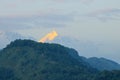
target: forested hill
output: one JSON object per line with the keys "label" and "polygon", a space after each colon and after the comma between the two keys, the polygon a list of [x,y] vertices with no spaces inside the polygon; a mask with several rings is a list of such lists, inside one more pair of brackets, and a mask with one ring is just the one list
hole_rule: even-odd
{"label": "forested hill", "polygon": [[72,49],[62,46],[58,44],[40,43],[30,40],[15,40],[15,41],[8,45],[7,47],[0,51],[0,80],[120,80],[120,71],[113,71],[109,72],[109,71],[100,72],[92,67],[81,59],[77,60],[74,56],[73,58],[74,52]]}

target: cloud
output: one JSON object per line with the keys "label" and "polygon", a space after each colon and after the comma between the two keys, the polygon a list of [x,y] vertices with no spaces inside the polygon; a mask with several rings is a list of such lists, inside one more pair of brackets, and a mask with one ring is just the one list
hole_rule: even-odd
{"label": "cloud", "polygon": [[[73,0],[76,1],[80,1],[86,3],[94,1],[95,0]],[[71,0],[51,0],[54,1],[58,1],[60,2],[63,1],[61,2],[66,1],[73,1]]]}
{"label": "cloud", "polygon": [[86,4],[87,2],[87,4],[93,2],[95,0],[81,0],[82,2]]}
{"label": "cloud", "polygon": [[101,9],[103,10],[98,10],[87,14],[83,16],[89,17],[87,18],[92,18],[97,19],[101,21],[106,21],[115,20],[119,21],[120,19],[120,9]]}
{"label": "cloud", "polygon": [[[62,3],[69,2],[67,3],[72,2],[80,2],[84,4],[87,4],[93,2],[95,0],[73,0],[75,1],[71,0],[43,0],[47,2],[47,1],[51,2]],[[40,0],[22,0],[28,2],[29,1],[36,2]]]}
{"label": "cloud", "polygon": [[36,40],[32,37],[28,36],[27,37],[17,33],[13,32],[10,32],[6,31],[8,32],[4,31],[0,31],[0,49],[4,48],[4,47],[10,43],[10,42],[15,40],[18,39],[27,39]]}
{"label": "cloud", "polygon": [[36,27],[45,27],[52,28],[61,27],[65,27],[67,23],[72,21],[72,19],[71,15],[67,14],[69,15],[65,14],[50,13],[44,13],[46,14],[42,14],[28,15],[24,14],[26,15],[18,15],[12,16],[12,15],[5,17],[0,17],[0,29],[4,29],[5,31],[5,29],[10,30],[10,28],[15,29],[22,29]]}
{"label": "cloud", "polygon": [[7,4],[6,7],[9,8],[13,8],[17,7],[17,4],[13,3],[9,4]]}
{"label": "cloud", "polygon": [[0,32],[0,35],[2,35],[2,32]]}

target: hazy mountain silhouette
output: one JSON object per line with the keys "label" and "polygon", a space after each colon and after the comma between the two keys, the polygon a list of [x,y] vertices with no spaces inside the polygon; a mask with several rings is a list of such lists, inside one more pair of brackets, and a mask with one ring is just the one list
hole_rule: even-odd
{"label": "hazy mountain silhouette", "polygon": [[15,40],[18,39],[30,39],[34,40],[35,39],[31,37],[27,37],[23,36],[20,34],[14,32],[0,31],[0,49],[4,48],[4,47],[10,43],[10,42]]}

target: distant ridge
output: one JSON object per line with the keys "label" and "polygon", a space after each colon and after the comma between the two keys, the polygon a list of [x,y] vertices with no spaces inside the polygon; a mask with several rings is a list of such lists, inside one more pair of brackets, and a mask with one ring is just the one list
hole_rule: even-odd
{"label": "distant ridge", "polygon": [[95,57],[87,58],[83,57],[81,58],[92,66],[92,67],[102,71],[105,70],[110,70],[108,71],[115,70],[120,70],[120,64],[117,63],[111,60],[104,58],[99,58]]}

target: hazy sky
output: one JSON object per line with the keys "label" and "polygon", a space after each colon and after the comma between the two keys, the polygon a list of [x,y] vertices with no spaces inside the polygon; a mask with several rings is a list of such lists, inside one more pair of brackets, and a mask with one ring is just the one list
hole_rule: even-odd
{"label": "hazy sky", "polygon": [[[82,53],[80,54],[88,57],[91,56],[106,57],[120,62],[120,4],[120,0],[0,0],[0,30],[5,31],[10,31],[17,32],[23,35],[28,36],[28,35],[33,37],[37,39],[37,40],[43,36],[47,33],[53,30],[59,31],[58,32],[60,36],[66,36],[77,40],[83,42],[95,44],[98,49],[93,55],[92,52],[88,53]],[[94,51],[94,50],[95,49],[91,50]]]}

